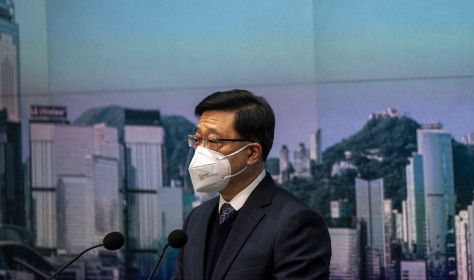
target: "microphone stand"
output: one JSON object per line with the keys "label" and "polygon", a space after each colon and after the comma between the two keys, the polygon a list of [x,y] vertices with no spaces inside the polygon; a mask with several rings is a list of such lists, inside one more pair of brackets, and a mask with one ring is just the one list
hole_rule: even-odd
{"label": "microphone stand", "polygon": [[71,264],[75,261],[81,256],[88,251],[101,246],[104,246],[104,244],[100,244],[95,246],[94,246],[87,249],[82,252],[78,255],[72,260],[64,266],[62,268],[49,278],[47,279],[49,280],[53,279],[53,278],[65,269]]}
{"label": "microphone stand", "polygon": [[161,254],[152,271],[148,279],[149,280],[151,280],[155,272],[158,267],[159,263],[160,263],[167,248],[170,244],[169,242],[168,242],[163,249]]}

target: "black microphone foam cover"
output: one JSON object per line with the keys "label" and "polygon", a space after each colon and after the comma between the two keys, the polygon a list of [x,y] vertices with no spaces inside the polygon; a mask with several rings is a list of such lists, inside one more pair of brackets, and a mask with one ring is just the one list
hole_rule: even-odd
{"label": "black microphone foam cover", "polygon": [[182,230],[178,229],[171,232],[168,237],[168,242],[171,247],[176,248],[180,248],[184,246],[186,244],[187,240],[187,234]]}
{"label": "black microphone foam cover", "polygon": [[111,250],[116,250],[121,248],[124,244],[125,240],[124,241],[124,236],[119,232],[111,232],[105,236],[103,240],[104,246],[106,249]]}

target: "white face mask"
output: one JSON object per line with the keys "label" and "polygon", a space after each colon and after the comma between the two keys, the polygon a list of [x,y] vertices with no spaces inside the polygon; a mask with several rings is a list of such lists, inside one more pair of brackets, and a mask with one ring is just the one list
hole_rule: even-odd
{"label": "white face mask", "polygon": [[231,178],[240,174],[248,167],[246,166],[241,170],[236,173],[232,174],[230,164],[227,158],[236,154],[244,150],[249,144],[236,151],[226,156],[225,156],[218,152],[199,146],[196,148],[195,153],[188,169],[189,171],[193,186],[196,192],[218,192],[224,189],[227,185],[230,179]]}

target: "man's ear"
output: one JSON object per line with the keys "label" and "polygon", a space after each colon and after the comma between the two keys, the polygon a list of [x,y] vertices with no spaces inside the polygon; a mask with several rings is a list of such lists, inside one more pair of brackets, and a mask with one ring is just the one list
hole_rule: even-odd
{"label": "man's ear", "polygon": [[262,148],[260,144],[258,143],[251,143],[248,148],[249,153],[248,151],[247,165],[252,165],[256,163],[261,159],[262,155]]}

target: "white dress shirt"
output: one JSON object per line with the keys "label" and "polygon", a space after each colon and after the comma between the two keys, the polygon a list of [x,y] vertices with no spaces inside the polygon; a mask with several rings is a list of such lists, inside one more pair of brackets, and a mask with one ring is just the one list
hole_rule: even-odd
{"label": "white dress shirt", "polygon": [[224,203],[230,203],[233,208],[237,211],[242,207],[250,195],[260,182],[262,181],[266,174],[265,170],[263,170],[255,180],[251,182],[248,186],[236,195],[231,201],[227,201],[220,195],[219,205],[218,209],[219,213],[221,208]]}

